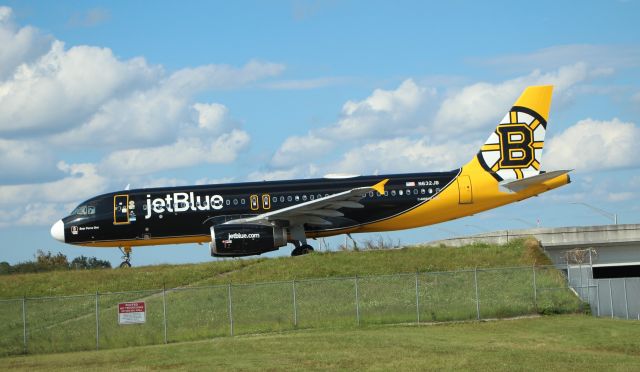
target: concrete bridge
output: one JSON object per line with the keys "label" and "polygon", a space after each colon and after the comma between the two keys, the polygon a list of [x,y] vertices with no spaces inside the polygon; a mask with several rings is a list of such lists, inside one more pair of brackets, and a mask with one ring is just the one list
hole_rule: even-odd
{"label": "concrete bridge", "polygon": [[564,271],[569,285],[585,301],[589,302],[594,315],[615,317],[640,320],[640,224],[625,224],[623,225],[610,225],[554,228],[540,228],[521,230],[506,230],[430,242],[428,245],[462,246],[476,242],[499,244],[503,244],[515,239],[533,237],[540,241],[546,253],[560,270]]}
{"label": "concrete bridge", "polygon": [[593,248],[592,262],[587,261],[582,263],[592,263],[594,267],[617,266],[640,266],[640,224],[619,224],[617,225],[581,226],[569,227],[521,229],[517,230],[503,230],[469,236],[453,238],[429,242],[428,245],[434,245],[461,246],[478,242],[494,244],[504,244],[515,239],[533,237],[539,240],[549,256],[556,265],[566,265],[568,254],[576,249],[582,249]]}

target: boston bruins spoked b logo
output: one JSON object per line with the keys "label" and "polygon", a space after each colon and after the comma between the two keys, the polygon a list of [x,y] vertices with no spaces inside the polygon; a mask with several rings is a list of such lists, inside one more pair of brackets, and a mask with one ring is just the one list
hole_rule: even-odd
{"label": "boston bruins spoked b logo", "polygon": [[477,156],[481,165],[499,181],[506,180],[520,179],[539,174],[540,163],[546,128],[546,121],[534,111],[523,107],[514,106],[501,122],[482,147]]}

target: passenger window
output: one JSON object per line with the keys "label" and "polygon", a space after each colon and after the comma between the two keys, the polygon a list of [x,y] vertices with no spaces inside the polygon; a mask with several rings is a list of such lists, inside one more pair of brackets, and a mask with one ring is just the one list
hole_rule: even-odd
{"label": "passenger window", "polygon": [[95,206],[89,206],[87,210],[87,213],[90,215],[94,215],[95,213]]}

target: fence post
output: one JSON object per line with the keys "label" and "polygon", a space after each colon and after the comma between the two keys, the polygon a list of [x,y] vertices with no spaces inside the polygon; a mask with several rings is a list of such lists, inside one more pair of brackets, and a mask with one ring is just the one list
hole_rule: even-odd
{"label": "fence post", "polygon": [[629,317],[628,300],[627,295],[626,280],[628,279],[624,278],[623,280],[624,292],[625,300],[625,304],[626,318],[628,321]]}
{"label": "fence post", "polygon": [[233,336],[234,334],[233,314],[232,311],[232,290],[231,283],[229,283],[228,286],[228,308],[230,324],[230,335]]}
{"label": "fence post", "polygon": [[166,302],[166,286],[163,282],[163,290],[162,294],[163,306],[163,316],[164,336],[164,343],[167,344],[167,321]]}
{"label": "fence post", "polygon": [[533,280],[534,299],[534,308],[537,312],[537,288],[536,275],[536,271],[535,262],[532,266]]}
{"label": "fence post", "polygon": [[297,309],[296,296],[296,292],[295,279],[293,279],[292,283],[292,287],[293,305],[294,325],[294,327],[297,327],[298,323],[297,318]]}
{"label": "fence post", "polygon": [[359,302],[358,283],[358,277],[356,274],[355,279],[355,292],[356,310],[356,314],[357,324],[359,327],[360,323],[360,317]]}
{"label": "fence post", "polygon": [[26,296],[24,296],[22,300],[22,306],[23,326],[23,339],[24,353],[26,354],[28,353],[27,342],[27,332],[26,311]]}
{"label": "fence post", "polygon": [[600,317],[601,315],[601,311],[600,313],[601,307],[601,306],[599,294],[600,284],[600,279],[596,280],[596,292],[597,310],[597,316]]}
{"label": "fence post", "polygon": [[610,278],[608,283],[609,285],[610,304],[611,313],[611,317],[613,320],[614,316],[613,302],[612,291],[611,280]]}
{"label": "fence post", "polygon": [[419,274],[416,270],[415,282],[416,302],[416,308],[417,322],[419,325],[420,321],[420,316],[419,297]]}
{"label": "fence post", "polygon": [[99,329],[99,293],[100,292],[96,291],[95,298],[95,312],[96,332],[96,350],[99,350],[99,337],[100,333]]}
{"label": "fence post", "polygon": [[474,269],[474,276],[475,288],[476,306],[477,316],[477,320],[480,320],[480,314],[479,295],[478,281],[477,274],[477,265]]}

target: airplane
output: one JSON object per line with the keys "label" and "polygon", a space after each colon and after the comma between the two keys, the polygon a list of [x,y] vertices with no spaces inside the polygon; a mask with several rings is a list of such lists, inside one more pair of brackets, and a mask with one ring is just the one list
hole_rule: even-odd
{"label": "airplane", "polygon": [[328,176],[324,178],[126,190],[99,195],[83,202],[67,216],[56,222],[51,229],[51,236],[60,242],[91,247],[119,247],[123,253],[122,267],[130,267],[132,247],[167,244],[190,243],[208,243],[213,257],[234,257],[256,255],[276,250],[291,243],[294,247],[290,255],[297,256],[314,252],[307,240],[341,234],[364,233],[407,229],[430,225],[471,215],[528,198],[570,183],[569,170],[541,171],[541,159],[552,94],[553,86],[531,86],[526,88],[472,159],[460,168],[445,172],[417,173],[363,176]]}

